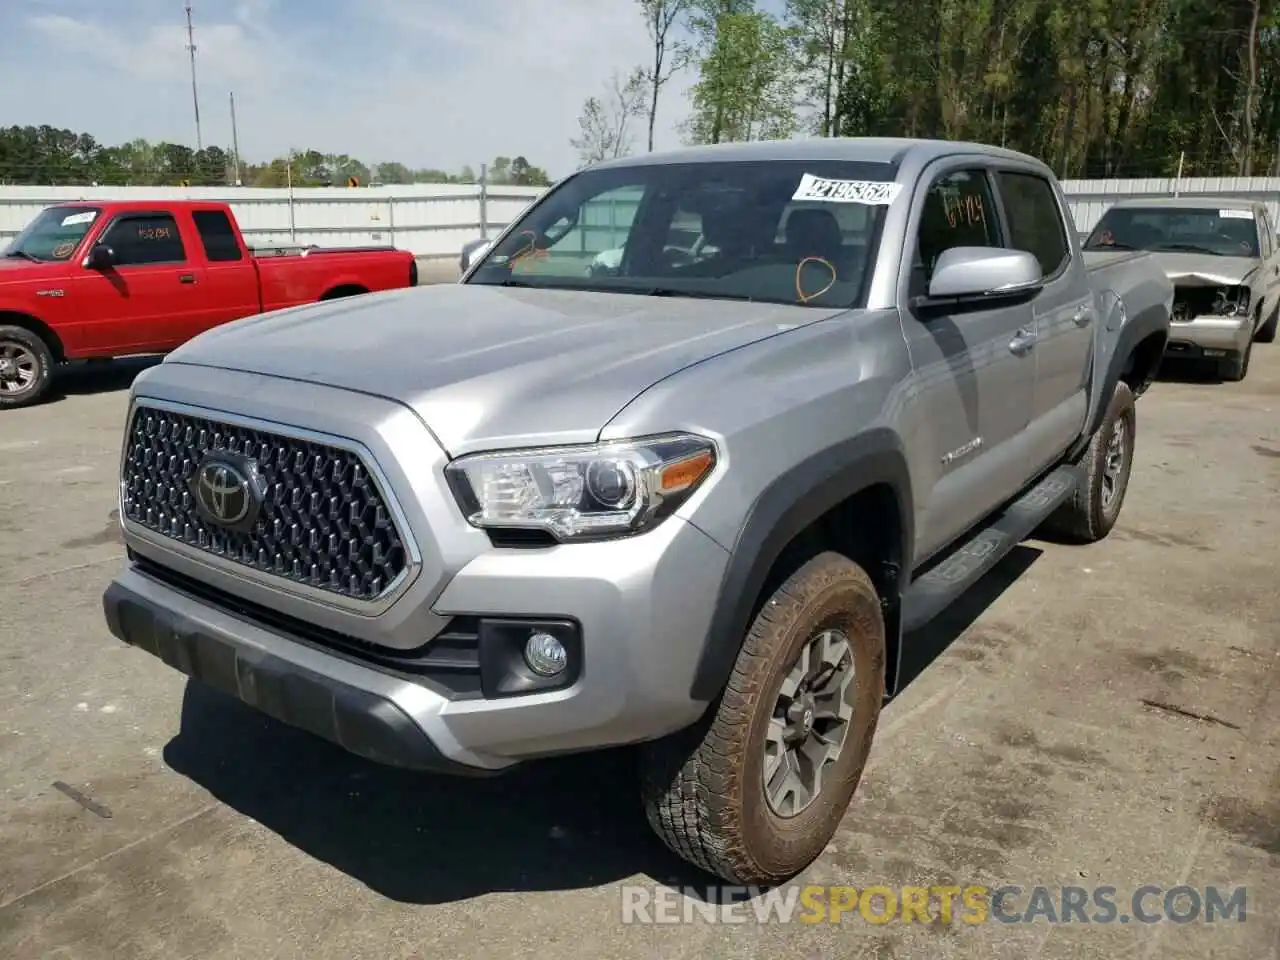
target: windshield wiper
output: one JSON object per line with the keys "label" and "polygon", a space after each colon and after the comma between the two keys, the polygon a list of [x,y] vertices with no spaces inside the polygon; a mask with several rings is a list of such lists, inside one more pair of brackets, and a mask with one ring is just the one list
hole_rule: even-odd
{"label": "windshield wiper", "polygon": [[754,298],[750,295],[704,291],[695,291],[666,287],[656,287],[645,290],[637,290],[633,292],[659,297],[682,297],[696,299],[717,299],[748,302],[754,302]]}
{"label": "windshield wiper", "polygon": [[38,263],[42,261],[23,250],[9,250],[4,253],[5,258],[21,258],[32,262]]}
{"label": "windshield wiper", "polygon": [[1103,244],[1099,243],[1085,245],[1084,250],[1123,250],[1132,251],[1138,248],[1128,244],[1116,242]]}
{"label": "windshield wiper", "polygon": [[1218,251],[1201,246],[1183,243],[1165,243],[1160,245],[1155,249],[1167,251],[1200,253],[1208,255],[1217,256],[1223,255]]}

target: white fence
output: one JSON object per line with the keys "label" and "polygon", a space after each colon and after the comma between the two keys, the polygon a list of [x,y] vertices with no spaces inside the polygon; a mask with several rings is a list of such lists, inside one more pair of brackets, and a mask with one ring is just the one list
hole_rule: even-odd
{"label": "white fence", "polygon": [[229,202],[249,244],[258,248],[294,244],[324,246],[390,244],[425,258],[457,258],[463,245],[487,232],[490,237],[513,219],[544,190],[536,187],[483,187],[477,183],[359,188],[312,188],[292,190],[270,188],[76,187],[0,186],[0,247],[19,232],[44,206],[82,200],[150,200],[203,199]]}
{"label": "white fence", "polygon": [[1265,202],[1274,224],[1280,219],[1280,177],[1254,177],[1250,178],[1190,178],[1179,181],[1169,178],[1109,180],[1066,180],[1063,185],[1078,231],[1085,232],[1091,230],[1111,203],[1120,199],[1161,197],[1174,195],[1197,196],[1220,196],[1254,199]]}
{"label": "white fence", "polygon": [[[78,200],[206,199],[230,202],[249,243],[258,247],[299,244],[334,245],[392,244],[424,258],[456,258],[462,246],[483,234],[492,236],[543,192],[543,188],[446,184],[357,188],[311,188],[294,190],[265,188],[79,187],[0,186],[0,244],[15,236],[44,206]],[[1197,178],[1178,181],[1168,179],[1067,181],[1063,183],[1079,232],[1089,231],[1110,203],[1120,198],[1210,194],[1266,200],[1274,220],[1280,220],[1280,178]],[[593,250],[605,249],[617,243],[615,234],[630,221],[630,210],[617,210],[596,210],[583,227],[584,242]]]}

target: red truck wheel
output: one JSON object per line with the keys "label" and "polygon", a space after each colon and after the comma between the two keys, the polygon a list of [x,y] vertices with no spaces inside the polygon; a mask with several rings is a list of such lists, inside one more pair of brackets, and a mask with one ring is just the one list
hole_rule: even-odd
{"label": "red truck wheel", "polygon": [[49,348],[37,334],[19,326],[0,326],[0,409],[13,409],[36,403],[47,390],[52,380],[54,362]]}

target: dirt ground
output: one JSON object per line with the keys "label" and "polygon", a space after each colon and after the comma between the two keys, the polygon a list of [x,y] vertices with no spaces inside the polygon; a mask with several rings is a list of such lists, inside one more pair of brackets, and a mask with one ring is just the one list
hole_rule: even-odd
{"label": "dirt ground", "polygon": [[116,475],[127,386],[137,363],[69,373],[55,402],[0,417],[0,755],[0,957],[27,958],[389,958],[393,957],[730,958],[1139,958],[1280,957],[1276,883],[1280,873],[1280,607],[1275,560],[1280,532],[1280,346],[1259,346],[1244,384],[1214,384],[1173,370],[1139,404],[1138,457],[1120,524],[1107,541],[1084,549],[1028,541],[939,623],[911,641],[912,684],[886,708],[867,775],[834,843],[802,880],[822,885],[1020,885],[1024,899],[1033,886],[1114,886],[1122,908],[1141,885],[1248,887],[1245,922],[870,924],[855,913],[841,923],[624,925],[622,884],[699,883],[648,834],[630,788],[625,754],[567,759],[481,783],[422,777],[371,766],[195,686],[153,658],[117,643],[105,630],[99,597],[123,557],[116,530]]}

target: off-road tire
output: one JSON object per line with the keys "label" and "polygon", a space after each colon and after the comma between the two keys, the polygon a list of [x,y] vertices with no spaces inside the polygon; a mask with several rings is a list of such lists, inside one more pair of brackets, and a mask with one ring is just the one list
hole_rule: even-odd
{"label": "off-road tire", "polygon": [[27,388],[18,392],[0,391],[0,410],[15,409],[35,404],[44,396],[52,383],[55,366],[54,358],[48,346],[40,336],[23,327],[3,324],[0,328],[0,356],[4,353],[3,347],[15,345],[34,357],[36,377]]}
{"label": "off-road tire", "polygon": [[[1128,384],[1120,380],[1116,385],[1102,423],[1077,461],[1082,481],[1070,499],[1049,517],[1042,526],[1040,533],[1049,538],[1079,544],[1096,542],[1106,537],[1117,521],[1128,487],[1136,441],[1136,413],[1135,398]],[[1122,478],[1117,492],[1107,507],[1103,506],[1104,475],[1109,448],[1119,421],[1125,425],[1122,440],[1124,445]]]}
{"label": "off-road tire", "polygon": [[1254,340],[1250,340],[1242,353],[1232,356],[1220,362],[1219,373],[1222,380],[1228,382],[1240,382],[1246,378],[1249,368]]}
{"label": "off-road tire", "polygon": [[[872,581],[861,567],[839,554],[825,551],[806,562],[766,599],[749,630],[724,691],[700,723],[671,737],[640,747],[642,797],[650,825],[671,850],[690,863],[732,884],[773,885],[794,877],[822,853],[847,810],[867,760],[883,700],[886,650],[883,609]],[[840,754],[813,801],[795,817],[780,818],[768,807],[763,772],[765,735],[784,677],[804,646],[823,629],[843,629],[853,652],[855,697],[853,718]]]}
{"label": "off-road tire", "polygon": [[1280,303],[1278,303],[1267,322],[1255,334],[1254,341],[1260,343],[1269,344],[1275,342],[1277,335],[1277,329],[1280,324]]}

